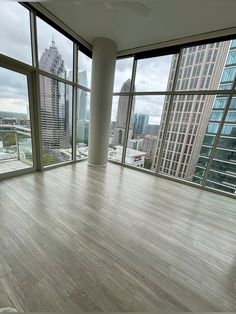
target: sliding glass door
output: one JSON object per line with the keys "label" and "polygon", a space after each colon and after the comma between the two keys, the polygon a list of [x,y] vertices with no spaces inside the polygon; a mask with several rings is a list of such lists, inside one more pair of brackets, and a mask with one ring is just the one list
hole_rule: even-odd
{"label": "sliding glass door", "polygon": [[28,171],[34,169],[34,161],[32,131],[32,98],[31,87],[32,81],[30,73],[12,70],[5,67],[0,67],[0,178],[7,175],[9,173],[13,173]]}

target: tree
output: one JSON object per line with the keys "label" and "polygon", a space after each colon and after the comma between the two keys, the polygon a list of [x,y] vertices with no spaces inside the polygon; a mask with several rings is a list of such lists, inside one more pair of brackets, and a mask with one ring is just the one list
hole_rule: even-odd
{"label": "tree", "polygon": [[11,146],[16,145],[16,140],[15,133],[6,133],[3,137],[3,145],[4,147],[8,147]]}
{"label": "tree", "polygon": [[42,160],[43,158],[43,165],[46,166],[53,164],[57,163],[56,162],[56,161],[53,156],[52,156],[49,154],[44,154]]}
{"label": "tree", "polygon": [[144,168],[149,169],[151,169],[152,165],[152,160],[150,160],[146,159],[144,163]]}

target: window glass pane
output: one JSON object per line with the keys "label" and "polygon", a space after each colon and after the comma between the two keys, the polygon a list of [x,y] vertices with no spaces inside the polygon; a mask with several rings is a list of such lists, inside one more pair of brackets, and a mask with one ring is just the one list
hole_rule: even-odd
{"label": "window glass pane", "polygon": [[221,121],[223,113],[222,111],[214,111],[211,113],[210,120],[211,121]]}
{"label": "window glass pane", "polygon": [[230,109],[236,109],[236,98],[232,98],[230,105]]}
{"label": "window glass pane", "polygon": [[221,149],[216,149],[216,151],[214,157],[216,159],[223,160],[221,161],[226,161],[234,163],[236,162],[236,151],[233,151]]}
{"label": "window glass pane", "polygon": [[226,135],[236,137],[236,123],[235,125],[231,124],[224,124],[223,127],[221,134],[224,135]]}
{"label": "window glass pane", "polygon": [[202,179],[197,177],[196,175],[195,177],[193,177],[192,181],[193,183],[200,184],[201,186],[202,182]]}
{"label": "window glass pane", "polygon": [[209,123],[207,129],[207,133],[210,134],[216,134],[218,130],[219,126],[219,124],[213,123]]}
{"label": "window glass pane", "polygon": [[39,18],[37,18],[37,30],[39,66],[40,69],[46,71],[63,78],[69,80],[73,80],[73,71],[72,73],[73,65],[73,42],[56,30],[51,26]]}
{"label": "window glass pane", "polygon": [[168,106],[169,98],[168,96],[136,96],[133,100],[132,112],[131,116],[130,127],[127,146],[125,162],[130,165],[137,167],[144,168],[155,171],[156,166],[155,159],[159,135],[161,119],[165,116],[165,112],[163,115],[163,108]]}
{"label": "window glass pane", "polygon": [[[124,140],[125,136],[126,121],[127,117],[128,102],[129,98],[126,96],[121,96],[113,96],[112,112],[111,119],[109,137],[109,142],[108,159],[116,161],[121,162],[122,158]],[[129,131],[130,133],[131,131],[131,127]]]}
{"label": "window glass pane", "polygon": [[230,51],[227,59],[227,63],[228,65],[235,64],[236,64],[236,50],[232,50],[234,51]]}
{"label": "window glass pane", "polygon": [[144,91],[163,91],[170,90],[172,86],[173,82],[177,59],[178,55],[167,55],[163,56],[138,60],[137,65],[136,75],[135,82],[135,90],[139,92]]}
{"label": "window glass pane", "polygon": [[0,68],[0,173],[3,173],[32,167],[33,165],[30,118],[29,107],[27,77],[25,75],[2,68]]}
{"label": "window glass pane", "polygon": [[91,74],[92,62],[91,58],[90,58],[80,51],[78,51],[78,84],[79,84],[88,88],[91,88]]}
{"label": "window glass pane", "polygon": [[17,2],[7,2],[1,1],[0,20],[0,53],[4,54],[8,56],[21,61],[28,64],[32,64],[31,45],[30,26],[29,11]]}
{"label": "window glass pane", "polygon": [[[202,168],[198,166],[196,169],[195,173],[195,177],[202,178],[204,177],[205,172],[205,168]],[[196,184],[196,181],[195,182]]]}
{"label": "window glass pane", "polygon": [[222,83],[230,82],[234,80],[235,75],[236,71],[236,67],[231,67],[229,68],[225,68],[223,72],[223,74],[221,80]]}
{"label": "window glass pane", "polygon": [[213,160],[211,165],[211,169],[216,170],[222,173],[224,173],[232,175],[236,175],[236,162],[235,164],[227,162],[228,163],[222,163],[221,161]]}
{"label": "window glass pane", "polygon": [[232,83],[226,83],[228,84],[224,83],[222,83],[219,85],[219,89],[222,90],[230,90],[232,87]]}
{"label": "window glass pane", "polygon": [[214,181],[209,181],[208,179],[207,183],[207,187],[208,186],[214,189],[219,190],[230,193],[235,193],[235,189],[227,186],[223,184],[212,182]]}
{"label": "window glass pane", "polygon": [[225,108],[226,100],[227,102],[227,97],[223,97],[225,96],[221,97],[218,97],[215,101],[213,107],[215,109],[223,109]]}
{"label": "window glass pane", "polygon": [[[121,88],[124,86],[124,82],[132,80],[131,79],[133,63],[133,58],[124,58],[122,59],[117,59],[116,62],[115,74],[114,85],[114,92],[128,92],[127,88]],[[130,89],[130,85],[129,83],[129,87]]]}
{"label": "window glass pane", "polygon": [[212,181],[213,182],[220,183],[222,187],[225,187],[229,189],[232,189],[232,192],[235,193],[236,189],[236,176],[232,175],[230,175],[218,172],[219,171],[210,171],[208,176],[208,180]]}
{"label": "window glass pane", "polygon": [[234,40],[230,42],[230,45],[228,51],[228,57],[227,57],[220,82],[219,89],[225,90],[230,89],[232,88],[233,82],[235,78],[236,71],[235,62],[235,51],[234,42],[235,42]]}
{"label": "window glass pane", "polygon": [[201,156],[205,157],[209,157],[211,152],[211,148],[210,147],[202,146],[200,153]]}
{"label": "window glass pane", "polygon": [[78,99],[77,106],[77,123],[76,150],[76,158],[78,159],[82,159],[87,158],[88,154],[88,149],[89,127],[89,111],[90,97],[90,93],[85,91],[81,89],[78,89],[78,93],[77,98]]}
{"label": "window glass pane", "polygon": [[[207,186],[218,190],[222,190],[222,191],[235,194],[235,187],[232,187],[227,184],[228,185],[217,182],[219,183],[217,183],[213,181],[209,181],[208,179],[207,184]],[[222,178],[223,180],[223,177]]]}
{"label": "window glass pane", "polygon": [[42,132],[43,154],[43,162],[44,166],[58,163],[68,161],[72,159],[71,137],[72,123],[72,87],[56,80],[40,75],[40,88],[41,110],[41,128]]}
{"label": "window glass pane", "polygon": [[208,163],[208,159],[203,157],[202,155],[200,158],[199,156],[198,162],[197,166],[198,164],[198,166],[206,168],[206,167]]}
{"label": "window glass pane", "polygon": [[[236,123],[236,111],[234,112],[228,112],[226,118],[226,122],[232,122]],[[235,127],[236,129],[236,126]]]}
{"label": "window glass pane", "polygon": [[236,150],[236,137],[233,138],[229,137],[225,137],[221,136],[219,139],[218,146],[220,148],[224,148],[232,150]]}
{"label": "window glass pane", "polygon": [[[182,56],[178,75],[177,84],[177,90],[209,90],[226,89],[232,85],[232,82],[235,71],[234,69],[224,69],[225,64],[228,57],[228,52],[230,47],[231,41],[223,41],[225,42],[195,46],[182,49]],[[223,85],[227,83],[231,84],[229,86]],[[221,82],[222,86],[219,86]]]}
{"label": "window glass pane", "polygon": [[236,48],[236,40],[234,40],[236,39],[232,40],[231,44],[231,48]]}
{"label": "window glass pane", "polygon": [[205,135],[203,142],[203,145],[210,146],[212,146],[214,144],[215,136],[213,136]]}

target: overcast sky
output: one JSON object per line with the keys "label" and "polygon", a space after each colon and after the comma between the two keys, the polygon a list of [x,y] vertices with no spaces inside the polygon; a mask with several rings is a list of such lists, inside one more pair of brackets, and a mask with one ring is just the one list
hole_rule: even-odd
{"label": "overcast sky", "polygon": [[[170,56],[166,56],[144,59],[138,61],[137,66],[135,81],[135,91],[139,92],[160,91],[166,91],[167,85],[171,64],[172,59],[172,55],[168,55]],[[140,113],[149,115],[149,124],[160,124],[160,122],[164,101],[165,96],[152,96],[149,95],[145,96],[135,96],[135,108],[134,113]],[[128,58],[124,59],[117,60],[114,85],[114,91],[119,93],[121,89],[124,82],[131,78],[133,62],[133,58]],[[117,112],[118,104],[118,96],[114,97],[113,98],[112,117],[112,121],[115,121]]]}
{"label": "overcast sky", "polygon": [[[1,2],[0,19],[0,52],[9,56],[17,59],[26,63],[31,64],[31,52],[29,22],[28,10],[15,2]],[[165,91],[168,79],[172,56],[162,56],[164,57],[144,59],[138,61],[135,84],[135,91]],[[28,98],[25,77],[3,69],[0,73],[0,111],[6,111],[26,113],[27,111]],[[72,70],[73,60],[73,45],[72,41],[68,39],[42,20],[37,17],[38,49],[39,59],[44,50],[50,46],[53,38],[56,46],[64,61],[67,73]],[[135,113],[144,113],[150,116],[149,123],[154,124],[159,124],[164,100],[164,96],[136,96],[135,109]],[[131,77],[133,58],[122,59],[117,61],[114,88],[114,92],[119,92],[124,82]],[[83,54],[79,52],[79,71],[87,70],[88,74],[88,85],[90,88],[91,78],[91,60]],[[112,120],[116,120],[118,97],[114,97],[112,111]]]}

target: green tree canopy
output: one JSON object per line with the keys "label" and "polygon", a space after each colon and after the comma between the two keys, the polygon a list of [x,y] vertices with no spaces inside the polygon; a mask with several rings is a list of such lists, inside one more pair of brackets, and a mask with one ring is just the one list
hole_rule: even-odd
{"label": "green tree canopy", "polygon": [[16,140],[15,133],[6,133],[3,137],[3,145],[4,147],[8,147],[11,146],[16,145]]}

